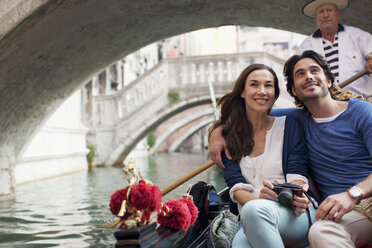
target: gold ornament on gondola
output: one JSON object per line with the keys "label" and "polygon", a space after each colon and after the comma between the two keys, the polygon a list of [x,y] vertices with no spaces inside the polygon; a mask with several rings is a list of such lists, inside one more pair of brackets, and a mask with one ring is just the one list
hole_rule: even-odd
{"label": "gold ornament on gondola", "polygon": [[125,173],[128,184],[125,188],[117,191],[111,196],[110,209],[112,213],[121,219],[107,226],[113,226],[119,224],[119,228],[126,226],[134,226],[147,224],[149,222],[152,212],[160,210],[161,206],[161,193],[160,189],[149,181],[143,179],[137,167],[136,167],[133,157],[129,161],[127,167],[125,164],[122,170]]}
{"label": "gold ornament on gondola", "polygon": [[333,85],[331,90],[333,94],[336,98],[338,100],[344,100],[352,98],[359,98],[363,100],[367,100],[361,95],[355,95],[350,91],[341,89],[338,85],[334,84]]}

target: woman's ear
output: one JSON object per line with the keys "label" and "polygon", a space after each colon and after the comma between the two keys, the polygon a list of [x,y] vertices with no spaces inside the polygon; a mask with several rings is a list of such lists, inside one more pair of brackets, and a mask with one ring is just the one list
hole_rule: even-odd
{"label": "woman's ear", "polygon": [[240,95],[242,99],[243,97],[244,99],[244,91],[242,91]]}

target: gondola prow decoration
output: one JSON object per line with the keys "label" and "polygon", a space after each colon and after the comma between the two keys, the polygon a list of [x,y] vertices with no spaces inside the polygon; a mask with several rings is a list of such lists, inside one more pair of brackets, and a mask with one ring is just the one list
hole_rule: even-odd
{"label": "gondola prow decoration", "polygon": [[139,171],[136,167],[133,159],[131,159],[128,164],[123,169],[129,184],[125,188],[118,190],[112,194],[110,202],[110,209],[113,215],[118,216],[120,219],[110,225],[113,226],[119,224],[118,228],[130,228],[149,224],[152,212],[158,212],[157,222],[162,226],[177,230],[185,230],[194,223],[198,215],[198,211],[193,201],[191,196],[187,195],[179,199],[172,199],[164,203],[162,201],[162,194],[159,188],[151,183],[150,181],[143,179]]}
{"label": "gondola prow decoration", "polygon": [[125,188],[118,190],[111,196],[110,209],[112,213],[120,218],[120,220],[118,228],[122,228],[128,226],[135,226],[148,224],[149,223],[152,212],[159,211],[162,205],[160,189],[155,185],[153,185],[150,181],[143,179],[141,175],[136,167],[133,158],[129,162],[128,166],[124,167],[123,170],[129,183]]}

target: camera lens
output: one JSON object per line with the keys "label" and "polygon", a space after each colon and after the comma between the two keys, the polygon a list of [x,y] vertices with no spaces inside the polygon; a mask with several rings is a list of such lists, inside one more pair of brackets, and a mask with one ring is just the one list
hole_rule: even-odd
{"label": "camera lens", "polygon": [[293,200],[293,194],[291,190],[289,189],[281,189],[283,190],[279,193],[278,198],[278,200],[281,204],[285,206],[289,206],[290,204]]}

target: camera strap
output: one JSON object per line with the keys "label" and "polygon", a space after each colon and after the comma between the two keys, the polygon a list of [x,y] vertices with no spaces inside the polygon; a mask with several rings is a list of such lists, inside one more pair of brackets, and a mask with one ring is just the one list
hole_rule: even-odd
{"label": "camera strap", "polygon": [[306,211],[308,218],[309,228],[309,230],[312,224],[312,222],[309,208],[307,208]]}
{"label": "camera strap", "polygon": [[307,196],[307,197],[310,201],[315,209],[318,209],[318,203],[313,199],[315,198],[313,198],[306,192],[304,192],[305,196]]}
{"label": "camera strap", "polygon": [[[318,205],[316,201],[310,196],[309,195],[307,192],[303,192],[305,195],[310,201],[315,209],[318,209]],[[312,224],[311,216],[309,208],[307,208],[306,211],[308,218],[309,226],[309,230]]]}

